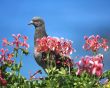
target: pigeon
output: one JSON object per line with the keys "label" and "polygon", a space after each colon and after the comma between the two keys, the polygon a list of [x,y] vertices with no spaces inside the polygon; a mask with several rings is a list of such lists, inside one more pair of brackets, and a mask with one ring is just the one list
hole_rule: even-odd
{"label": "pigeon", "polygon": [[43,63],[42,58],[44,54],[45,53],[37,53],[36,50],[37,44],[36,40],[40,38],[47,37],[48,36],[45,29],[45,25],[44,21],[41,17],[37,17],[37,15],[35,18],[34,16],[28,25],[33,25],[35,28],[34,41],[34,57],[38,65],[41,66],[45,71],[46,65],[47,64]]}
{"label": "pigeon", "polygon": [[[44,52],[40,53],[36,51],[37,45],[38,47],[36,40],[44,37],[48,37],[48,36],[45,29],[45,24],[43,19],[39,17],[33,17],[29,24],[29,25],[33,25],[35,27],[34,42],[34,57],[38,65],[42,67],[45,72],[46,72],[46,68],[47,69],[49,65],[51,66],[50,63],[50,62],[49,62],[46,60],[45,59],[47,56],[46,52]],[[53,51],[50,52],[50,56],[51,58],[49,59],[54,58],[55,62],[53,60],[53,63],[51,63],[52,65],[52,66],[56,66],[57,69],[60,69],[62,67],[66,67],[68,66],[64,66],[62,63],[61,65],[62,62],[66,62],[66,59],[67,61],[68,59],[71,64],[71,59],[65,56],[64,55],[62,60],[61,58],[63,57],[59,55],[61,54],[59,54]],[[57,63],[60,61],[61,63]]]}

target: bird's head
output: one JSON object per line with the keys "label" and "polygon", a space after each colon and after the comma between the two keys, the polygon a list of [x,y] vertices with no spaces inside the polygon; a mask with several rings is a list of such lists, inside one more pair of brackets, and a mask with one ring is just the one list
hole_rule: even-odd
{"label": "bird's head", "polygon": [[34,25],[36,27],[40,27],[40,26],[44,25],[44,22],[41,17],[33,17],[29,24],[27,25]]}

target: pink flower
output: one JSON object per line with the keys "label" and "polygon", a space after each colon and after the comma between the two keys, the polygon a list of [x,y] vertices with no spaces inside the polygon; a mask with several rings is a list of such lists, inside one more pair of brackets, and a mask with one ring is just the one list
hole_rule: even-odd
{"label": "pink flower", "polygon": [[3,41],[3,46],[5,46],[9,44],[8,40],[5,38],[1,41]]}
{"label": "pink flower", "polygon": [[99,49],[100,45],[99,41],[98,41],[100,37],[97,35],[96,37],[93,35],[89,37],[86,36],[85,40],[86,42],[84,46],[82,47],[87,50],[93,50],[91,51],[95,52]]}
{"label": "pink flower", "polygon": [[92,60],[94,63],[92,69],[92,74],[96,74],[98,76],[102,75],[103,69],[103,55],[100,54],[92,58]]}
{"label": "pink flower", "polygon": [[37,39],[36,43],[37,41],[37,46],[35,47],[37,52],[48,52],[53,51],[57,53],[57,54],[61,54],[62,55],[67,56],[71,54],[73,50],[72,46],[72,42],[71,41],[58,38],[46,37],[42,37],[44,38],[38,39]]}
{"label": "pink flower", "polygon": [[0,55],[0,63],[3,64],[5,63],[3,62],[7,62],[8,64],[12,64],[13,62],[13,60],[11,60],[13,57],[14,56],[13,53],[9,54],[8,53],[7,54],[8,50],[7,48],[6,50],[2,48],[3,49],[0,49],[1,54]]}
{"label": "pink flower", "polygon": [[10,45],[10,46],[14,46],[15,49],[19,49],[21,47],[25,47],[26,49],[29,48],[29,44],[27,43],[28,37],[27,36],[23,36],[20,34],[14,35],[16,34],[12,34],[12,35],[14,39],[12,42],[9,42],[5,37],[3,40],[3,46]]}
{"label": "pink flower", "polygon": [[2,48],[1,50],[0,48],[1,55],[0,62],[6,59],[6,57],[5,57],[8,50],[7,48],[6,50]]}
{"label": "pink flower", "polygon": [[[13,34],[12,36],[16,39],[11,43],[16,46],[14,47],[17,49],[21,46],[22,47],[26,47],[26,49],[29,48],[29,44],[27,43],[28,37],[26,36],[21,36],[21,34],[16,34],[18,35]],[[23,41],[20,40],[23,39]]]}
{"label": "pink flower", "polygon": [[19,47],[20,44],[21,46],[21,43],[19,39],[21,36],[20,34],[14,35],[16,34],[12,34],[13,38],[16,39],[12,42],[13,46],[14,44],[17,50]]}
{"label": "pink flower", "polygon": [[107,51],[109,48],[108,44],[107,46],[108,40],[103,38],[102,37],[102,42],[101,47],[105,50],[103,51]]}
{"label": "pink flower", "polygon": [[29,44],[27,43],[28,37],[26,36],[22,36],[23,40],[23,43],[22,41],[21,46],[23,46],[27,48],[29,48]]}
{"label": "pink flower", "polygon": [[36,48],[36,51],[39,52],[47,52],[48,50],[47,42],[47,38],[45,37],[41,38],[43,39],[37,39],[37,41],[36,41],[38,45]]}
{"label": "pink flower", "polygon": [[95,63],[92,69],[92,74],[96,74],[96,76],[101,76],[103,72],[103,68],[102,70],[103,67],[103,64],[101,63],[96,63],[98,64]]}
{"label": "pink flower", "polygon": [[85,50],[93,50],[91,51],[96,52],[100,49],[98,48],[102,48],[101,47],[105,50],[103,51],[107,51],[109,47],[108,48],[107,41],[107,40],[102,38],[101,39],[99,35],[93,36],[95,35],[93,35],[89,37],[85,36],[84,38],[86,42],[83,47]]}
{"label": "pink flower", "polygon": [[[78,66],[78,70],[77,70],[76,74],[79,75],[84,71],[86,70],[88,73],[90,65],[90,63],[89,65],[90,59],[87,55],[87,57],[83,57],[78,63],[75,64]],[[86,58],[86,59],[85,60],[85,58]]]}
{"label": "pink flower", "polygon": [[76,73],[78,75],[79,75],[84,71],[85,71],[91,75],[101,76],[103,71],[103,55],[99,54],[100,55],[92,56],[88,56],[84,57],[77,63],[78,69]]}

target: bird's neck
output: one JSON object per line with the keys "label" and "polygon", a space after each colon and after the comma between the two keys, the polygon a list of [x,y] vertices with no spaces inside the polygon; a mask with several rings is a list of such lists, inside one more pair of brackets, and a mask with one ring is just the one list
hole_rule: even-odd
{"label": "bird's neck", "polygon": [[43,25],[39,27],[35,27],[35,31],[34,40],[34,45],[36,46],[37,45],[36,40],[39,38],[46,37],[44,36],[48,37],[47,36],[45,29],[45,26]]}

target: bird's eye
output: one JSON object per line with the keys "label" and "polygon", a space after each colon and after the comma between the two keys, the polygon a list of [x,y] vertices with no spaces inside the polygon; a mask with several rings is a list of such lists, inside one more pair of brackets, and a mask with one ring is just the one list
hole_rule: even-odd
{"label": "bird's eye", "polygon": [[34,21],[34,25],[39,26],[41,25],[41,22],[37,21]]}
{"label": "bird's eye", "polygon": [[39,25],[41,23],[39,22],[35,22]]}

